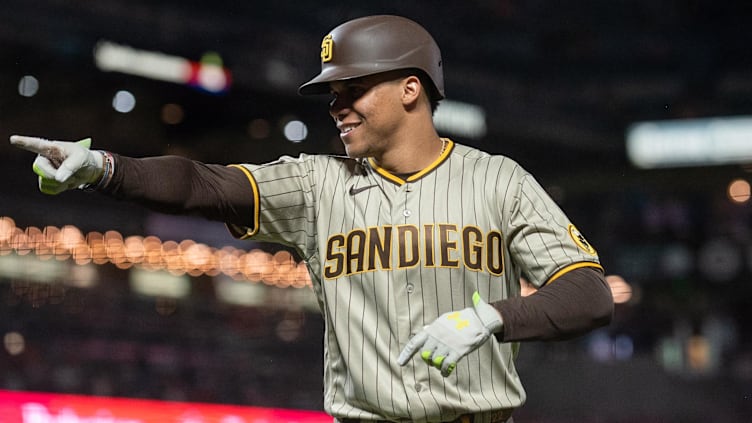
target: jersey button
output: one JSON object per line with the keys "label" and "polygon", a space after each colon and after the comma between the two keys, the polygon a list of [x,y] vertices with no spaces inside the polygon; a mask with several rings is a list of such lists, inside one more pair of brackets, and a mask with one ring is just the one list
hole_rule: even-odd
{"label": "jersey button", "polygon": [[412,284],[407,284],[406,289],[408,293],[412,293],[414,290],[414,285]]}
{"label": "jersey button", "polygon": [[421,384],[417,383],[416,383],[414,388],[415,388],[416,393],[417,392],[419,392],[423,389],[422,388]]}
{"label": "jersey button", "polygon": [[405,211],[404,209],[403,215],[406,217],[410,217],[412,215],[412,211],[408,209],[406,209]]}

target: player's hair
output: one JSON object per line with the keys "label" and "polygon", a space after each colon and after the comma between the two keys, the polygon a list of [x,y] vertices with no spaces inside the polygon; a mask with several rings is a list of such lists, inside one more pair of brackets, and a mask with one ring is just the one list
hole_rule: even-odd
{"label": "player's hair", "polygon": [[423,87],[425,87],[428,99],[429,99],[432,116],[436,111],[440,102],[444,98],[439,96],[435,95],[435,91],[431,89],[433,87],[433,83],[430,77],[423,71],[419,69],[412,69],[416,74],[420,80]]}

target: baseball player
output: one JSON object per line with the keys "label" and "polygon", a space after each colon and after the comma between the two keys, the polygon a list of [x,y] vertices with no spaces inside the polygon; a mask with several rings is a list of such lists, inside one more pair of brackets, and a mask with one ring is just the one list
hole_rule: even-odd
{"label": "baseball player", "polygon": [[[174,156],[135,159],[89,148],[89,139],[76,143],[13,135],[11,143],[39,154],[33,164],[42,191],[51,194],[77,188],[93,190],[164,212],[194,214],[225,222],[235,237],[293,245],[307,264],[325,324],[324,383],[325,410],[339,422],[388,421],[489,423],[511,421],[512,412],[525,402],[526,395],[514,366],[519,341],[565,339],[609,323],[614,307],[596,251],[529,173],[508,157],[490,154],[437,135],[431,114],[444,97],[443,62],[435,40],[418,24],[404,17],[379,15],[347,21],[329,32],[320,44],[321,72],[298,89],[301,94],[331,94],[330,112],[348,156],[302,154],[263,164],[210,165]],[[520,277],[524,274],[537,290],[533,295],[520,296]]]}

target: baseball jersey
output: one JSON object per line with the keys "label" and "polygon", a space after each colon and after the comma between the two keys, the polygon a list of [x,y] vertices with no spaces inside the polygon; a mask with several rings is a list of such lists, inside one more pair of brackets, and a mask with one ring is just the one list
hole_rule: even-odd
{"label": "baseball jersey", "polygon": [[299,155],[260,165],[238,165],[249,177],[257,205],[251,226],[231,228],[257,240],[292,245],[306,261],[325,323],[324,402],[326,411],[336,417],[422,421],[447,421],[467,413],[514,408],[525,402],[525,393],[515,368],[516,343],[499,343],[494,337],[458,362],[453,374],[446,378],[416,356],[403,368],[396,361],[409,338],[444,312],[470,307],[475,290],[489,303],[520,295],[519,279],[522,272],[537,287],[570,270],[585,266],[599,267],[597,254],[531,175],[510,158],[488,153],[447,140],[447,148],[430,166],[404,180],[379,167],[373,160],[321,155]]}

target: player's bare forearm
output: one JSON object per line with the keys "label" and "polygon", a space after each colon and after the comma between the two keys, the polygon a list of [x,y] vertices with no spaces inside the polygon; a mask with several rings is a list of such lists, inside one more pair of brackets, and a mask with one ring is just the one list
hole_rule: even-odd
{"label": "player's bare forearm", "polygon": [[501,313],[504,323],[503,333],[496,334],[498,340],[505,342],[543,340],[561,340],[575,337],[610,323],[614,309],[611,291],[601,271],[594,268],[580,268],[572,271],[539,289],[532,295],[507,299],[493,304]]}
{"label": "player's bare forearm", "polygon": [[166,156],[137,159],[114,154],[116,164],[112,180],[103,191],[117,198],[135,202],[154,210],[166,213],[200,215],[209,219],[238,224],[247,224],[253,214],[253,197],[249,181],[242,171],[236,168],[202,163],[177,156]]}

